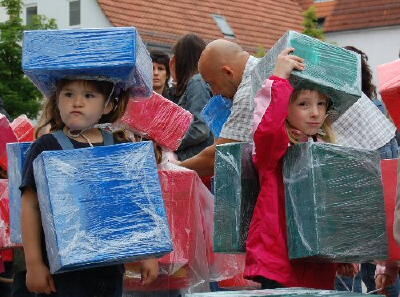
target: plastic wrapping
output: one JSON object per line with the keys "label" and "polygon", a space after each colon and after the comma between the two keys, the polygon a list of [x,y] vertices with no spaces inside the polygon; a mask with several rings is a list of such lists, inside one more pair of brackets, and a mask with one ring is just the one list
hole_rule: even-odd
{"label": "plastic wrapping", "polygon": [[66,271],[110,264],[136,261],[145,258],[164,255],[173,249],[155,160],[153,143],[149,142],[140,142],[61,151],[44,151],[34,161],[34,172],[51,274]]}
{"label": "plastic wrapping", "polygon": [[232,100],[226,98],[220,95],[218,95],[211,98],[207,104],[203,109],[201,113],[202,118],[206,123],[212,132],[215,138],[218,138],[222,129],[224,124],[230,115],[231,113],[231,108],[233,103]]}
{"label": "plastic wrapping", "polygon": [[30,142],[34,140],[35,138],[34,133],[35,135],[35,128],[32,122],[28,119],[26,115],[21,115],[15,119],[10,125],[19,142]]}
{"label": "plastic wrapping", "polygon": [[[265,297],[269,296],[284,297],[290,296],[303,297],[317,297],[321,296],[332,297],[356,297],[369,296],[366,294],[358,293],[342,291],[319,290],[298,288],[285,288],[283,289],[270,289],[264,290],[230,291],[199,293],[189,294],[185,297],[222,297],[226,296],[243,297]],[[373,295],[376,296],[385,296],[383,295]]]}
{"label": "plastic wrapping", "polygon": [[8,248],[12,246],[10,238],[10,224],[9,205],[8,184],[8,180],[6,179],[0,179],[0,249],[3,248]]}
{"label": "plastic wrapping", "polygon": [[253,146],[250,143],[230,143],[217,146],[216,154],[214,183],[215,199],[215,217],[214,252],[231,253],[245,252],[245,240],[246,242],[249,227],[256,201],[260,190],[257,172],[252,162],[252,150]]}
{"label": "plastic wrapping", "polygon": [[10,221],[11,237],[11,241],[16,244],[22,244],[21,229],[21,209],[22,207],[21,192],[19,188],[22,182],[22,173],[25,162],[30,146],[33,142],[24,142],[20,143],[7,143],[8,165],[9,191],[10,207]]}
{"label": "plastic wrapping", "polygon": [[386,258],[388,245],[385,223],[384,204],[379,152],[356,149],[330,144],[314,142],[307,142],[290,147],[285,157],[283,173],[284,177],[286,202],[286,211],[288,230],[288,243],[289,255],[290,259],[307,258],[314,261],[319,260],[337,262],[367,262]]}
{"label": "plastic wrapping", "polygon": [[23,50],[22,67],[25,73],[45,96],[49,97],[56,91],[56,81],[65,78],[74,78],[108,80],[118,84],[123,89],[130,89],[132,96],[150,96],[152,92],[152,61],[135,27],[114,27],[113,28],[91,29],[45,30],[25,31],[23,39]]}
{"label": "plastic wrapping", "polygon": [[18,141],[16,136],[13,131],[8,120],[5,115],[1,114],[0,115],[0,132],[1,130],[0,137],[0,166],[6,170],[7,170],[7,159],[6,144],[12,142],[16,142]]}
{"label": "plastic wrapping", "polygon": [[162,146],[174,151],[178,149],[186,133],[189,129],[194,116],[188,111],[177,105],[171,101],[154,92],[151,98],[147,100],[141,100],[140,98],[130,99],[125,113],[121,120],[122,124],[127,126],[134,131],[147,137],[153,140]]}
{"label": "plastic wrapping", "polygon": [[342,48],[299,33],[294,31],[289,31],[285,33],[260,61],[255,67],[252,72],[252,97],[254,98],[261,87],[263,82],[272,75],[278,55],[286,48],[290,47],[295,48],[293,54],[305,59],[305,70],[301,71],[294,70],[290,76],[290,80],[294,88],[307,87],[313,88],[319,90],[330,97],[333,103],[334,109],[340,114],[344,112],[349,107],[361,96],[361,68],[360,55]]}
{"label": "plastic wrapping", "polygon": [[386,226],[388,237],[388,245],[389,249],[388,254],[388,260],[395,261],[400,261],[400,246],[395,240],[393,231],[394,227],[394,222],[397,198],[399,193],[398,183],[399,159],[389,159],[387,160],[382,160],[381,163],[382,174],[382,178],[384,189],[385,206],[386,216]]}
{"label": "plastic wrapping", "polygon": [[207,237],[211,236],[203,224],[208,224],[203,218],[211,215],[211,206],[213,202],[213,197],[195,172],[172,164],[166,164],[160,166],[159,174],[171,232],[174,248],[173,252],[159,259],[160,270],[160,274],[157,280],[148,286],[143,286],[140,282],[140,273],[139,266],[134,264],[130,264],[126,266],[127,271],[126,275],[125,286],[125,291],[157,291],[183,289],[192,291],[197,289],[197,287],[207,287],[210,276],[209,270],[208,251],[210,248],[210,241]]}
{"label": "plastic wrapping", "polygon": [[378,88],[383,100],[390,115],[398,129],[400,128],[400,71],[400,58],[390,63],[379,65],[377,69],[378,71],[378,76],[379,84]]}

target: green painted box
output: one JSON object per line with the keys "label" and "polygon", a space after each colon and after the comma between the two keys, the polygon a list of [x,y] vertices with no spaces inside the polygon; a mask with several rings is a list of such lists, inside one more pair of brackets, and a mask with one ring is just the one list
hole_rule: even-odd
{"label": "green painted box", "polygon": [[307,258],[314,261],[318,260],[334,262],[367,262],[387,258],[387,237],[385,225],[386,222],[379,154],[375,151],[350,148],[332,144],[313,142],[305,142],[290,147],[285,157],[283,173],[285,188],[289,255],[290,259]]}
{"label": "green painted box", "polygon": [[290,80],[294,88],[301,88],[306,87],[319,90],[327,95],[332,99],[334,109],[340,114],[346,110],[361,97],[361,67],[360,56],[353,52],[294,31],[288,31],[282,36],[260,61],[255,67],[252,72],[252,96],[253,98],[261,87],[263,82],[272,75],[278,55],[286,48],[291,47],[295,49],[293,54],[305,59],[305,65],[306,67],[304,71],[293,71]]}
{"label": "green painted box", "polygon": [[215,196],[214,252],[237,253],[245,252],[245,240],[246,242],[249,227],[257,197],[260,190],[257,172],[252,162],[252,145],[248,143],[240,142],[236,143],[230,143],[217,146],[215,165],[214,190]]}

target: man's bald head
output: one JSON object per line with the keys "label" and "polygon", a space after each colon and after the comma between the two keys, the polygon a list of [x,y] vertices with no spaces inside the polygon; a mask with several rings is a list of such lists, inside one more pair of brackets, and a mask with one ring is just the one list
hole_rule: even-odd
{"label": "man's bald head", "polygon": [[199,63],[199,71],[203,77],[210,85],[214,94],[219,94],[232,99],[242,79],[243,73],[249,54],[242,49],[238,44],[224,39],[219,39],[211,42],[207,45],[200,58]]}

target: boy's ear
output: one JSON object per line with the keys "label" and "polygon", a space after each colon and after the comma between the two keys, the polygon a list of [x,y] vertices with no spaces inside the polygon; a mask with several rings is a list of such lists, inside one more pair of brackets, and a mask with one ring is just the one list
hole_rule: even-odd
{"label": "boy's ear", "polygon": [[103,115],[107,115],[108,114],[112,111],[114,107],[114,103],[112,101],[108,101],[106,106],[105,107],[103,111]]}

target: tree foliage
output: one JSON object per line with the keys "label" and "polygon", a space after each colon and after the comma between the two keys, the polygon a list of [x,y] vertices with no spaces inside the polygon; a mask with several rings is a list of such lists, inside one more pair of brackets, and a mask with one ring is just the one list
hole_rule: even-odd
{"label": "tree foliage", "polygon": [[5,8],[9,16],[8,20],[0,24],[0,96],[4,101],[5,108],[13,118],[23,113],[32,118],[36,117],[40,107],[43,96],[25,75],[22,70],[22,39],[24,30],[49,29],[56,29],[57,27],[54,19],[47,19],[46,17],[38,15],[33,17],[32,25],[23,25],[21,16],[22,6],[22,0],[0,0],[0,6]]}
{"label": "tree foliage", "polygon": [[315,7],[314,6],[310,6],[303,14],[304,18],[304,23],[303,21],[304,29],[303,34],[305,34],[318,39],[323,40],[325,39],[324,33],[323,29],[319,27],[318,22],[318,20]]}

